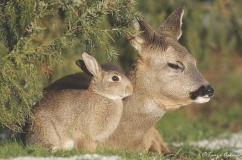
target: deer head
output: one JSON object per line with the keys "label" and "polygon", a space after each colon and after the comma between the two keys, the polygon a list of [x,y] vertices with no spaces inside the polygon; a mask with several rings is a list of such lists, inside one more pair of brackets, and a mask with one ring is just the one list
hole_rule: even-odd
{"label": "deer head", "polygon": [[[199,103],[204,103],[209,101],[214,92],[214,90],[204,77],[201,75],[196,66],[196,61],[192,55],[190,55],[186,48],[179,44],[178,41],[182,33],[181,29],[182,23],[182,18],[184,10],[184,5],[180,4],[178,8],[162,23],[157,31],[141,19],[137,17],[137,21],[135,24],[136,29],[141,33],[137,36],[129,36],[130,42],[138,52],[138,58],[131,72],[135,72],[136,80],[134,86],[139,92],[143,90],[149,98],[153,100],[156,104],[167,107],[165,109],[174,109],[192,102]],[[130,79],[133,79],[131,73],[129,73]]]}

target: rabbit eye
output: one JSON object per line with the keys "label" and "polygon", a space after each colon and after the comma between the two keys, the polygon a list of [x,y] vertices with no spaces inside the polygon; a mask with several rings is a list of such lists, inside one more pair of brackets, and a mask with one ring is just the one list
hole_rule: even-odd
{"label": "rabbit eye", "polygon": [[119,77],[117,76],[113,76],[112,79],[114,81],[119,81]]}

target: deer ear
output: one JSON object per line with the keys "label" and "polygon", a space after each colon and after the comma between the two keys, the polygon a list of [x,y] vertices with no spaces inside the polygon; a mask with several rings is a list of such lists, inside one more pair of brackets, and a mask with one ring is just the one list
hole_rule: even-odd
{"label": "deer ear", "polygon": [[134,24],[134,25],[136,29],[136,30],[140,32],[141,33],[137,36],[128,35],[128,38],[130,42],[133,46],[135,49],[139,51],[142,45],[146,44],[144,43],[149,43],[150,41],[154,41],[154,39],[158,33],[147,23],[140,18],[136,18],[136,20]]}
{"label": "deer ear", "polygon": [[184,3],[181,3],[176,10],[172,12],[166,20],[160,25],[159,29],[159,33],[163,36],[167,36],[173,38],[174,40],[178,40],[181,37],[182,33],[181,27],[182,25],[182,19],[184,11]]}
{"label": "deer ear", "polygon": [[82,55],[83,60],[85,64],[84,71],[85,73],[85,69],[94,76],[92,77],[97,80],[98,79],[102,78],[102,71],[101,67],[98,63],[95,58],[88,54],[89,53],[84,52]]}

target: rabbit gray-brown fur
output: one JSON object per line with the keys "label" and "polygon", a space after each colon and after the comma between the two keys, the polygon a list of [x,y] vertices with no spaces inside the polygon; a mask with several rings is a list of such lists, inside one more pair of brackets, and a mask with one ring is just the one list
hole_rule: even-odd
{"label": "rabbit gray-brown fur", "polygon": [[92,73],[93,77],[89,87],[87,90],[73,90],[71,89],[54,91],[49,91],[45,94],[43,99],[34,106],[33,110],[34,118],[28,120],[28,124],[26,130],[26,145],[39,145],[53,150],[62,149],[73,149],[71,148],[83,149],[89,151],[94,151],[98,143],[106,140],[114,131],[118,125],[123,111],[123,104],[122,99],[132,94],[133,90],[131,82],[121,73],[117,71],[108,71],[102,70],[100,66],[94,58],[86,53],[83,53],[82,57],[89,72]]}

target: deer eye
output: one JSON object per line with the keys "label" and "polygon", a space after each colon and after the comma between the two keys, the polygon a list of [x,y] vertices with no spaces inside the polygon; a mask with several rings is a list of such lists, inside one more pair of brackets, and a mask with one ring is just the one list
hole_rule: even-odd
{"label": "deer eye", "polygon": [[113,76],[112,79],[114,81],[119,81],[119,77],[117,76]]}
{"label": "deer eye", "polygon": [[179,69],[180,68],[179,65],[171,63],[168,63],[168,66],[173,69]]}

